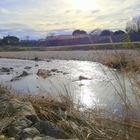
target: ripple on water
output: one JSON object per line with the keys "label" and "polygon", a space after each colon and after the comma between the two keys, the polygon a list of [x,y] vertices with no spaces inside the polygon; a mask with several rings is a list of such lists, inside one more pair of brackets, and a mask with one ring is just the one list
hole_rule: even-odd
{"label": "ripple on water", "polygon": [[[91,107],[97,105],[107,106],[107,107],[115,109],[120,103],[120,98],[117,93],[117,92],[121,93],[123,91],[118,83],[121,82],[123,83],[125,80],[125,84],[127,91],[127,93],[131,93],[130,84],[127,79],[120,74],[116,72],[114,75],[114,72],[110,69],[100,64],[95,62],[84,61],[64,60],[53,60],[49,62],[45,61],[39,61],[37,62],[28,60],[6,59],[0,59],[0,67],[9,67],[7,68],[13,67],[13,72],[12,70],[8,76],[7,73],[0,73],[0,82],[5,85],[10,87],[15,90],[22,93],[41,94],[48,94],[52,96],[58,97],[60,93],[61,94],[67,95],[68,94],[72,96],[77,102],[79,101],[89,107]],[[50,70],[52,69],[56,69],[61,72],[53,72],[52,76],[47,77],[49,78],[44,79],[36,75],[38,69],[46,69]],[[11,82],[10,80],[16,76],[20,75],[23,71],[28,71],[29,75],[20,79],[16,81]],[[90,78],[89,79],[83,80],[78,80],[79,76],[82,76]],[[26,66],[31,67],[30,69],[24,69]],[[67,73],[68,74],[63,74],[63,73]]]}

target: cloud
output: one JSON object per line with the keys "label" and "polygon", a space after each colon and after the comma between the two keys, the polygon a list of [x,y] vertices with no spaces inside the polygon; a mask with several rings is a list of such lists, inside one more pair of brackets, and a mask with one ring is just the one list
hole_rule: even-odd
{"label": "cloud", "polygon": [[3,14],[9,14],[11,12],[9,10],[4,8],[0,8],[0,15]]}
{"label": "cloud", "polygon": [[16,34],[23,38],[26,35],[34,35],[43,37],[48,33],[46,32],[55,31],[58,33],[69,33],[72,29],[76,29],[80,28],[88,31],[97,28],[122,29],[124,29],[127,21],[135,17],[139,16],[140,8],[140,0],[105,0],[95,0],[97,8],[88,10],[88,8],[84,9],[80,9],[74,5],[74,0],[66,1],[68,0],[23,0],[25,1],[19,0],[4,0],[0,2],[0,32],[1,36],[4,34]]}

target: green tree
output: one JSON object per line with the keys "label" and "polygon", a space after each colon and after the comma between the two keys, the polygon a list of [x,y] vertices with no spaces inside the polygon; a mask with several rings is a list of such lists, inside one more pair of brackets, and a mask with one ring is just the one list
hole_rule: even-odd
{"label": "green tree", "polygon": [[125,34],[125,32],[121,30],[117,30],[119,31],[116,31],[112,34],[115,35],[121,35]]}
{"label": "green tree", "polygon": [[112,35],[112,31],[108,30],[103,30],[100,35],[101,36],[111,36]]}
{"label": "green tree", "polygon": [[74,30],[72,34],[73,36],[82,35],[86,35],[88,33],[86,31],[82,30],[76,30],[75,31]]}
{"label": "green tree", "polygon": [[19,38],[14,36],[5,36],[7,37],[3,37],[2,42],[3,45],[17,45],[19,42]]}

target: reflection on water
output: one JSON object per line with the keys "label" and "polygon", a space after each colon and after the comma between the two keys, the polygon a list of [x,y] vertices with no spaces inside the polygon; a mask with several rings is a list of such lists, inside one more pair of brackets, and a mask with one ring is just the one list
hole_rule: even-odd
{"label": "reflection on water", "polygon": [[[126,87],[127,91],[125,92],[131,93],[131,91],[128,80],[121,75],[122,74],[117,73],[117,79],[116,77],[110,69],[98,63],[85,61],[77,61],[69,60],[71,61],[61,60],[52,60],[51,62],[43,61],[38,61],[38,62],[26,60],[6,59],[0,59],[0,68],[3,67],[11,67],[14,69],[9,74],[0,72],[0,82],[5,85],[10,87],[15,90],[21,93],[29,93],[29,92],[33,94],[48,94],[56,97],[62,94],[68,94],[72,96],[75,100],[77,102],[79,101],[89,107],[91,107],[94,105],[101,105],[106,106],[113,109],[120,104],[120,98],[117,93],[118,92],[120,93],[122,89],[121,88],[117,80],[125,82]],[[57,69],[60,71],[54,73],[49,77],[45,79],[41,78],[36,75],[38,69],[46,69],[50,70],[53,69]],[[11,82],[10,80],[16,76],[21,74],[23,71],[27,71],[29,74],[29,76],[23,77],[19,80]],[[24,70],[25,66],[29,66],[32,68]],[[87,79],[80,79],[79,81],[79,76],[82,76]]]}
{"label": "reflection on water", "polygon": [[97,104],[98,102],[98,100],[95,95],[97,94],[90,88],[88,87],[90,86],[82,86],[81,89],[80,95],[82,103],[84,103],[86,105],[90,107]]}

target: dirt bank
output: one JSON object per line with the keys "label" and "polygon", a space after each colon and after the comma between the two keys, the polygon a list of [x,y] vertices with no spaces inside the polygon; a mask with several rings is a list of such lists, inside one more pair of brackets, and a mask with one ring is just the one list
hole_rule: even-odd
{"label": "dirt bank", "polygon": [[13,52],[0,52],[0,57],[5,58],[10,58],[27,59],[32,59],[36,58],[41,59],[59,59],[72,60],[76,60],[93,61],[102,62],[107,58],[112,56],[113,55],[117,55],[115,56],[122,54],[126,55],[128,58],[129,59],[133,59],[137,57],[139,57],[140,51],[138,50],[94,50],[90,51],[31,51]]}

